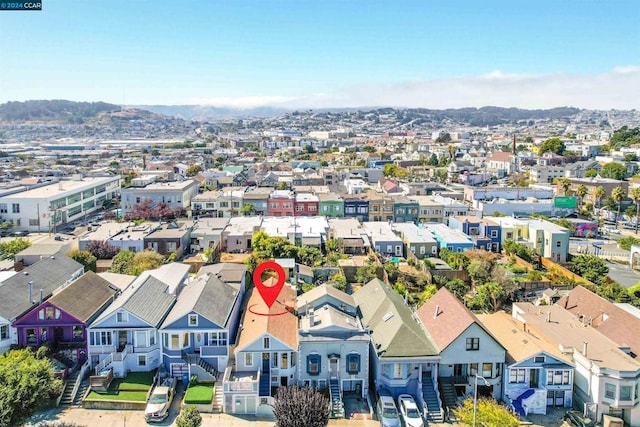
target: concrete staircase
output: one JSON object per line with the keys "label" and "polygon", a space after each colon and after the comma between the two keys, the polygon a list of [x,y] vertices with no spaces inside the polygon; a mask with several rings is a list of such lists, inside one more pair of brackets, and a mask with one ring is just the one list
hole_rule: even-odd
{"label": "concrete staircase", "polygon": [[223,383],[221,375],[216,382],[214,388],[214,397],[212,407],[212,413],[222,413],[224,406]]}
{"label": "concrete staircase", "polygon": [[458,402],[457,395],[455,390],[455,386],[450,378],[441,378],[439,382],[438,381],[440,392],[441,397],[444,407],[449,415],[450,411],[458,406]]}
{"label": "concrete staircase", "polygon": [[434,423],[443,423],[442,411],[438,399],[437,393],[430,375],[423,374],[422,379],[422,392],[423,398],[426,404],[426,409],[425,407],[427,421]]}
{"label": "concrete staircase", "polygon": [[342,400],[338,380],[333,377],[330,381],[330,397],[331,409],[330,418],[344,418],[345,412],[344,408],[344,404]]}
{"label": "concrete staircase", "polygon": [[76,381],[79,375],[78,370],[74,370],[66,379],[64,388],[60,402],[60,406],[69,406],[73,404],[75,397],[73,394],[73,390],[75,386]]}

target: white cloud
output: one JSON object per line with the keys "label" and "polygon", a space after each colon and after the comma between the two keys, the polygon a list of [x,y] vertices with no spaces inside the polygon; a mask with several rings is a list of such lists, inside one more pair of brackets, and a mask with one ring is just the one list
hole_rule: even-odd
{"label": "white cloud", "polygon": [[618,66],[608,72],[597,74],[574,74],[560,73],[539,75],[525,74],[507,74],[497,70],[484,75],[408,81],[396,83],[365,84],[343,88],[335,93],[312,94],[301,96],[259,96],[200,99],[189,103],[242,108],[265,106],[292,108],[320,108],[343,107],[381,106],[439,108],[477,107],[491,105],[505,107],[534,108],[551,108],[561,106],[570,106],[592,109],[627,109],[640,108],[640,65]]}

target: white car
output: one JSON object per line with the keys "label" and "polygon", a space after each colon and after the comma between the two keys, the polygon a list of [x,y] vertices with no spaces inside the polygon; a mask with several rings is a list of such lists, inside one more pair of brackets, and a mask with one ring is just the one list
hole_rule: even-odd
{"label": "white car", "polygon": [[418,408],[414,399],[411,395],[407,394],[401,394],[397,397],[400,414],[404,421],[405,427],[424,427],[424,424],[420,410]]}

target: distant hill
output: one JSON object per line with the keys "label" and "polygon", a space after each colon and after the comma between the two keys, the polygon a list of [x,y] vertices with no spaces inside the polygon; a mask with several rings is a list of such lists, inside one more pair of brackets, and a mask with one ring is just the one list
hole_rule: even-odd
{"label": "distant hill", "polygon": [[77,102],[65,100],[31,100],[23,102],[8,102],[0,105],[0,121],[16,122],[37,121],[76,123],[82,123],[87,119],[96,117],[98,114],[108,112],[119,112],[122,108],[117,105],[101,102]]}
{"label": "distant hill", "polygon": [[[581,109],[569,107],[564,107],[542,110],[532,110],[487,106],[479,108],[470,108],[448,109],[443,110],[420,108],[363,107],[357,108],[332,108],[314,109],[314,113],[352,113],[356,112],[380,114],[396,114],[409,120],[423,118],[437,121],[449,119],[459,122],[466,122],[476,126],[494,125],[509,122],[514,122],[522,120],[553,119],[572,116],[578,113]],[[246,109],[239,109],[201,105],[139,105],[133,107],[140,108],[164,115],[178,117],[188,120],[212,120],[228,118],[269,117],[274,117],[293,112],[297,110],[271,107],[261,107]]]}

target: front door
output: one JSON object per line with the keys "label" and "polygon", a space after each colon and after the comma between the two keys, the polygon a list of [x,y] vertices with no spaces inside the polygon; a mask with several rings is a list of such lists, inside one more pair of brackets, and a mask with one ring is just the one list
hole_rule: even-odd
{"label": "front door", "polygon": [[530,388],[538,388],[538,383],[539,369],[531,369],[530,372]]}
{"label": "front door", "polygon": [[118,333],[118,351],[120,352],[123,350],[127,343],[127,331],[119,330]]}
{"label": "front door", "polygon": [[264,374],[269,372],[270,368],[270,353],[266,352],[265,352],[263,353],[262,354],[262,371],[260,371]]}
{"label": "front door", "polygon": [[54,338],[55,342],[59,343],[64,341],[64,330],[62,327],[56,326],[58,327],[54,327]]}
{"label": "front door", "polygon": [[194,348],[195,352],[199,352],[200,351],[200,347],[205,345],[204,338],[204,333],[198,332],[196,332],[193,339],[194,343]]}
{"label": "front door", "polygon": [[338,359],[336,358],[331,358],[329,367],[330,377],[332,379],[337,379],[339,370],[338,365]]}

